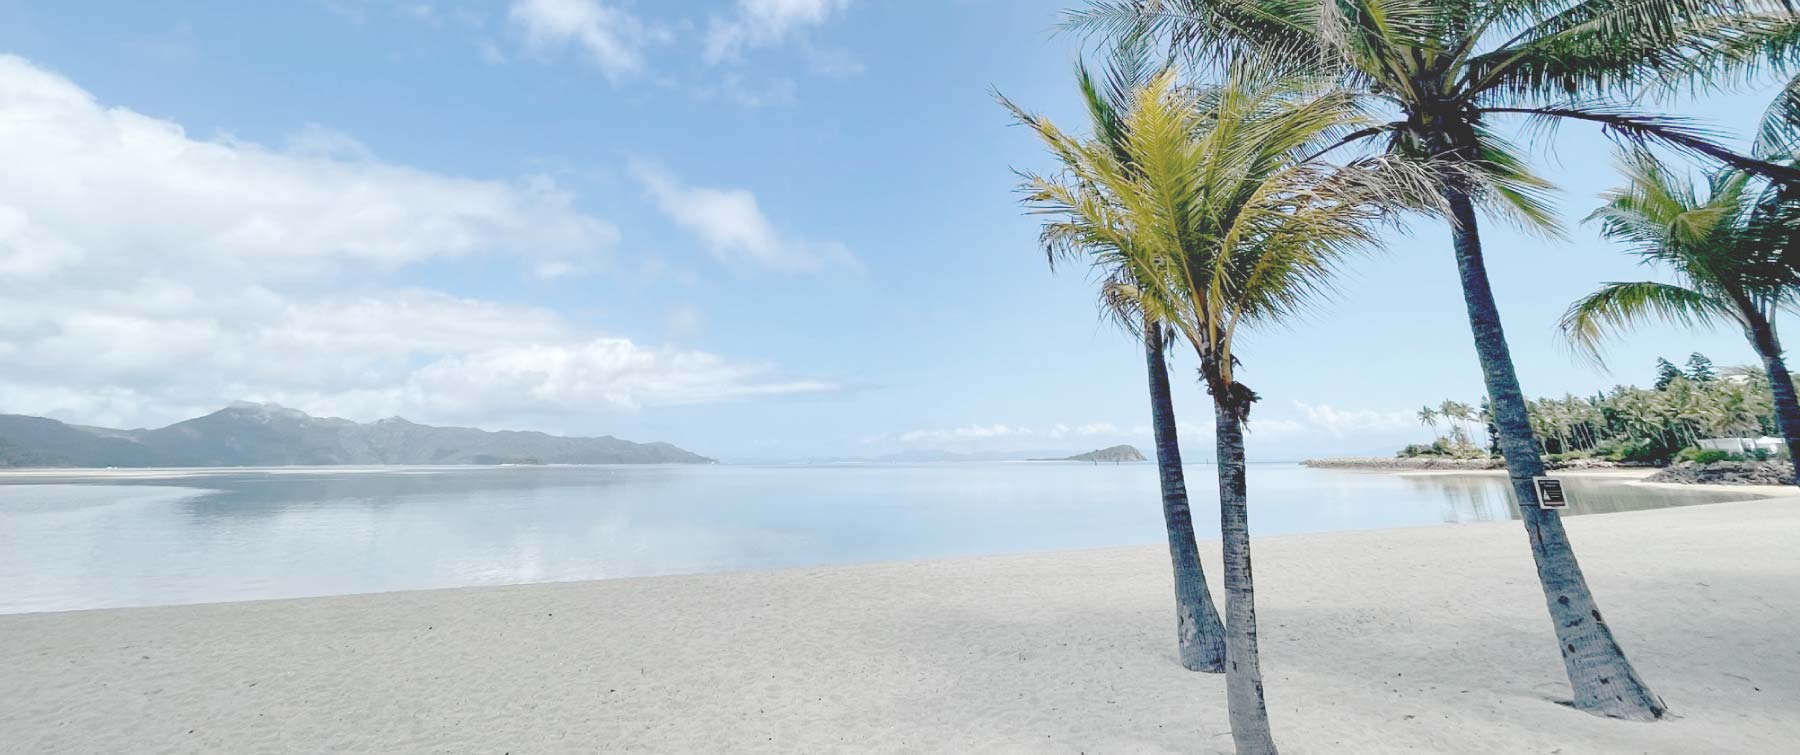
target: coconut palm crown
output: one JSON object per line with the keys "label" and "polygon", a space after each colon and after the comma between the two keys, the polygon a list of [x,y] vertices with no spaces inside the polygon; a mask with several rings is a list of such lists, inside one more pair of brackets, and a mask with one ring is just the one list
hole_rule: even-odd
{"label": "coconut palm crown", "polygon": [[[1223,673],[1225,661],[1224,628],[1205,577],[1194,532],[1166,358],[1170,330],[1117,291],[1132,288],[1132,271],[1124,269],[1104,270],[1100,310],[1125,329],[1141,339],[1144,347],[1162,507],[1172,562],[1177,612],[1178,650],[1182,666],[1191,670]],[[1110,149],[1117,159],[1129,164],[1132,159],[1125,146],[1125,117],[1134,94],[1165,67],[1152,60],[1150,46],[1130,40],[1110,51],[1103,74],[1098,77],[1083,61],[1076,64],[1076,80],[1098,143]],[[1053,270],[1063,260],[1054,252],[1047,256]]]}
{"label": "coconut palm crown", "polygon": [[[1068,13],[1067,26],[1083,32],[1166,40],[1198,64],[1215,66],[1252,61],[1259,66],[1324,73],[1395,116],[1346,136],[1345,143],[1385,141],[1385,147],[1404,154],[1442,159],[1458,168],[1453,178],[1493,209],[1548,230],[1555,222],[1544,200],[1548,184],[1528,171],[1526,157],[1494,128],[1522,117],[1543,128],[1567,121],[1594,123],[1619,140],[1702,155],[1741,169],[1790,181],[1800,180],[1800,170],[1736,153],[1714,142],[1712,131],[1690,120],[1641,112],[1618,104],[1613,97],[1649,88],[1667,93],[1686,83],[1800,62],[1800,18],[1780,0],[1091,0],[1087,8]],[[1777,129],[1782,99],[1771,109],[1767,129]],[[1800,109],[1800,84],[1795,84],[1794,105]],[[1766,140],[1775,145],[1782,138],[1772,130]]]}
{"label": "coconut palm crown", "polygon": [[1005,103],[1050,149],[1064,168],[1058,175],[1025,174],[1022,188],[1033,213],[1049,216],[1039,238],[1050,257],[1087,261],[1108,277],[1105,293],[1116,311],[1145,314],[1172,327],[1196,349],[1204,384],[1245,419],[1255,395],[1236,380],[1235,336],[1242,330],[1284,322],[1328,290],[1331,276],[1348,256],[1377,246],[1376,222],[1391,217],[1390,207],[1431,204],[1429,176],[1400,161],[1374,156],[1336,165],[1306,158],[1326,145],[1370,123],[1351,95],[1298,79],[1261,80],[1240,70],[1223,86],[1199,89],[1180,86],[1174,69],[1162,71],[1134,95],[1131,108],[1115,126],[1124,133],[1117,139],[1084,139],[1064,132],[1046,119]]}
{"label": "coconut palm crown", "polygon": [[1653,156],[1635,151],[1620,161],[1627,184],[1604,195],[1604,204],[1591,215],[1607,238],[1623,243],[1647,265],[1671,272],[1677,282],[1641,281],[1608,283],[1572,304],[1561,320],[1561,329],[1577,347],[1597,359],[1605,338],[1650,320],[1663,320],[1694,327],[1729,323],[1740,327],[1764,364],[1774,395],[1777,418],[1791,455],[1800,449],[1800,408],[1775,329],[1776,309],[1794,303],[1800,290],[1800,213],[1792,202],[1784,201],[1780,187],[1756,182],[1742,171],[1720,170],[1707,175],[1705,195],[1699,194],[1689,179],[1674,174]]}
{"label": "coconut palm crown", "polygon": [[1128,108],[1102,139],[1074,137],[1047,120],[1007,103],[1019,120],[1033,129],[1062,166],[1057,174],[1025,174],[1022,187],[1028,207],[1047,218],[1040,238],[1051,258],[1086,259],[1109,277],[1105,289],[1117,311],[1136,311],[1146,322],[1167,324],[1195,349],[1201,378],[1214,400],[1226,595],[1227,701],[1238,753],[1274,753],[1259,664],[1247,524],[1243,427],[1257,394],[1238,380],[1237,335],[1250,329],[1282,323],[1329,290],[1331,276],[1345,258],[1375,245],[1378,224],[1397,206],[1423,206],[1434,196],[1429,176],[1410,162],[1375,156],[1333,166],[1311,158],[1325,145],[1368,124],[1353,97],[1311,81],[1260,78],[1239,67],[1217,88],[1181,86],[1175,70],[1164,70],[1130,95]]}

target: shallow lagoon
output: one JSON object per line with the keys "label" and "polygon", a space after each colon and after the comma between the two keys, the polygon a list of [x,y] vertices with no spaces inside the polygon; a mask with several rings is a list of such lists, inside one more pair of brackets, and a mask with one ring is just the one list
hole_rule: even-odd
{"label": "shallow lagoon", "polygon": [[[31,473],[0,477],[0,613],[210,602],[882,561],[1163,542],[1155,468],[1151,464],[948,463],[904,465],[302,468]],[[1252,530],[1261,535],[1495,520],[1515,515],[1502,477],[1477,475],[1412,476],[1256,463],[1250,471]],[[1743,499],[1749,494],[1632,485],[1600,478],[1572,478],[1572,515]],[[1188,469],[1201,539],[1216,539],[1213,467],[1195,464]]]}

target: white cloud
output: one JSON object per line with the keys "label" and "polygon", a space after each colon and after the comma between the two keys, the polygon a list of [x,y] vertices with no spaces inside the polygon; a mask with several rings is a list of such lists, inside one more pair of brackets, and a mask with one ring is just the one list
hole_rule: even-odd
{"label": "white cloud", "polygon": [[1387,411],[1367,410],[1341,410],[1328,405],[1315,405],[1295,400],[1293,404],[1303,417],[1307,425],[1339,437],[1355,432],[1381,430],[1391,430],[1410,426],[1414,421],[1414,415],[1404,410]]}
{"label": "white cloud", "polygon": [[904,443],[934,442],[983,441],[1029,437],[1035,435],[1030,428],[1000,424],[986,426],[976,425],[944,429],[923,429],[906,432],[899,435],[898,439]]}
{"label": "white cloud", "polygon": [[522,30],[529,45],[541,51],[551,51],[572,45],[579,48],[594,66],[609,78],[615,81],[643,71],[645,50],[651,45],[668,41],[670,34],[662,28],[648,24],[621,7],[601,0],[514,0],[509,11],[509,19]]}
{"label": "white cloud", "polygon": [[[611,224],[573,209],[571,197],[546,177],[511,181],[483,181],[445,176],[363,158],[341,159],[343,150],[356,141],[312,127],[294,139],[295,151],[280,151],[232,139],[196,140],[176,124],[119,108],[105,108],[71,82],[13,56],[0,56],[0,152],[6,155],[7,169],[0,172],[0,236],[11,259],[44,257],[44,244],[62,246],[46,262],[55,268],[78,264],[80,255],[119,251],[119,257],[87,271],[123,281],[185,267],[183,272],[213,275],[301,275],[325,272],[349,263],[385,270],[424,260],[491,250],[579,256],[598,254],[618,236]],[[338,156],[316,154],[326,140]]]}
{"label": "white cloud", "polygon": [[697,309],[690,306],[680,306],[668,313],[666,320],[666,330],[677,337],[688,337],[697,334],[701,329],[704,323],[704,315]]}
{"label": "white cloud", "polygon": [[[822,25],[850,5],[850,0],[738,0],[732,12],[726,16],[715,16],[710,20],[705,42],[705,57],[708,62],[716,63],[738,59],[746,49],[776,45],[787,41],[806,29]],[[826,54],[835,58],[823,62],[824,67],[846,72],[861,69],[847,53],[832,51]]]}
{"label": "white cloud", "polygon": [[679,225],[697,236],[717,258],[728,260],[746,260],[765,267],[788,271],[817,271],[834,267],[859,268],[860,264],[849,248],[839,242],[796,239],[781,233],[764,215],[754,194],[747,190],[686,186],[664,169],[641,161],[632,163],[632,172],[661,210]]}
{"label": "white cloud", "polygon": [[809,68],[814,74],[834,78],[847,78],[861,74],[865,67],[849,50],[838,48],[826,48],[807,46],[806,53]]}
{"label": "white cloud", "polygon": [[[1113,422],[1098,421],[1083,423],[1059,422],[1046,425],[1039,431],[1027,426],[974,424],[949,429],[922,429],[900,434],[894,438],[905,443],[954,444],[960,446],[1006,447],[1024,439],[1041,439],[1051,445],[1130,443],[1149,444],[1154,440],[1153,429],[1146,425],[1123,425]],[[1292,404],[1300,413],[1298,418],[1271,416],[1265,411],[1253,412],[1246,429],[1250,437],[1259,440],[1284,440],[1324,435],[1339,437],[1361,432],[1385,431],[1411,426],[1411,415],[1403,411],[1348,410],[1296,401]],[[1189,450],[1199,452],[1206,449],[1193,444],[1210,442],[1216,434],[1212,422],[1177,422],[1177,434]],[[874,444],[889,440],[886,434],[863,438],[863,444]]]}
{"label": "white cloud", "polygon": [[1264,437],[1302,434],[1307,430],[1307,426],[1303,423],[1294,420],[1284,419],[1264,419],[1253,417],[1247,425],[1247,432]]}
{"label": "white cloud", "polygon": [[374,159],[372,151],[364,144],[352,136],[318,124],[308,124],[287,138],[284,151],[291,155],[352,161],[365,161]]}
{"label": "white cloud", "polygon": [[791,78],[779,76],[757,81],[735,72],[724,74],[717,83],[696,88],[695,94],[702,99],[721,98],[745,107],[756,108],[794,103],[797,95],[797,86]]}
{"label": "white cloud", "polygon": [[1101,436],[1129,436],[1149,434],[1149,428],[1134,427],[1129,430],[1123,429],[1110,422],[1096,422],[1077,425],[1058,423],[1051,426],[1045,436],[1051,439],[1082,438]]}
{"label": "white cloud", "polygon": [[443,357],[409,373],[404,384],[335,400],[366,400],[373,406],[415,406],[457,417],[499,413],[509,415],[555,412],[578,406],[632,411],[643,407],[709,403],[749,397],[827,391],[837,387],[825,381],[781,378],[770,365],[733,362],[705,352],[640,346],[625,338],[597,337],[570,342],[498,347]]}
{"label": "white cloud", "polygon": [[[57,414],[87,422],[158,424],[238,398],[280,401],[303,409],[363,418],[402,413],[421,419],[484,420],[506,412],[615,410],[827,389],[825,382],[787,378],[769,364],[738,362],[702,352],[650,346],[576,326],[549,310],[462,298],[415,288],[383,288],[377,274],[420,262],[480,254],[512,254],[540,275],[565,274],[615,243],[611,224],[575,209],[571,197],[545,178],[492,182],[444,175],[379,161],[348,136],[310,128],[283,151],[231,139],[195,140],[174,123],[99,104],[81,88],[18,57],[0,56],[0,233],[0,358],[7,366],[0,390],[8,411]],[[354,274],[355,290],[341,290],[345,273]]]}
{"label": "white cloud", "polygon": [[[951,428],[918,429],[898,434],[895,438],[903,443],[951,443],[961,445],[985,445],[1004,444],[1008,441],[1041,438],[1051,441],[1078,439],[1149,439],[1152,430],[1146,426],[1122,427],[1110,422],[1093,422],[1082,424],[1055,423],[1040,431],[1028,426],[1000,424],[981,425],[975,424]],[[887,440],[889,436],[881,434],[864,437],[860,442],[870,444]],[[1200,428],[1183,425],[1183,432],[1196,431]]]}

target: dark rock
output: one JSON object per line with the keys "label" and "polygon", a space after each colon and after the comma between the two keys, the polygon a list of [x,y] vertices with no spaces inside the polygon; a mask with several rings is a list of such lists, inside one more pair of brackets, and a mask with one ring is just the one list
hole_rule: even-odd
{"label": "dark rock", "polygon": [[1784,485],[1792,483],[1793,465],[1785,461],[1720,461],[1704,464],[1689,461],[1675,464],[1644,479],[1648,482],[1660,482],[1696,484],[1755,485]]}

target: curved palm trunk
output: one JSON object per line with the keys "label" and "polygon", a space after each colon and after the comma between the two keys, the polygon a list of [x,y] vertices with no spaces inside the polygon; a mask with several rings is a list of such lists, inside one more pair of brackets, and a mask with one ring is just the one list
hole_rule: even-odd
{"label": "curved palm trunk", "polygon": [[1226,601],[1226,669],[1228,713],[1237,755],[1276,754],[1266,709],[1259,657],[1249,539],[1247,529],[1247,489],[1241,412],[1215,396],[1217,462]]}
{"label": "curved palm trunk", "polygon": [[1793,380],[1785,364],[1783,352],[1772,325],[1759,313],[1751,312],[1749,332],[1752,343],[1762,362],[1770,382],[1778,424],[1796,471],[1791,481],[1800,486],[1800,400],[1797,396]]}
{"label": "curved palm trunk", "polygon": [[1182,666],[1190,670],[1218,673],[1224,671],[1225,655],[1224,629],[1209,590],[1199,558],[1185,484],[1165,354],[1165,343],[1161,326],[1146,322],[1144,333],[1150,399],[1163,511],[1173,569],[1178,627],[1178,649]]}
{"label": "curved palm trunk", "polygon": [[1657,720],[1667,711],[1664,705],[1636,673],[1597,608],[1556,511],[1539,509],[1532,478],[1546,471],[1530,426],[1525,401],[1514,369],[1484,265],[1473,204],[1468,194],[1453,187],[1444,191],[1454,220],[1453,241],[1469,318],[1506,463],[1572,690],[1574,707],[1595,714],[1634,720]]}

